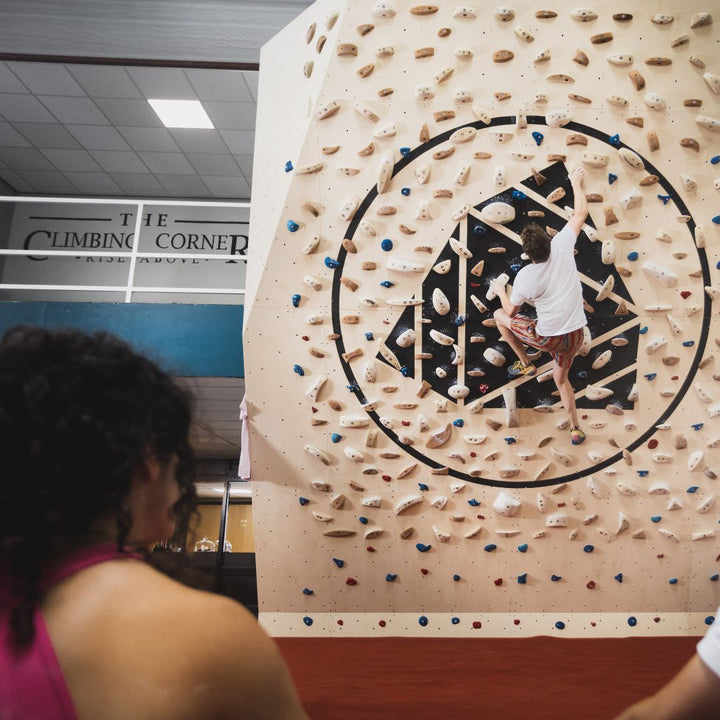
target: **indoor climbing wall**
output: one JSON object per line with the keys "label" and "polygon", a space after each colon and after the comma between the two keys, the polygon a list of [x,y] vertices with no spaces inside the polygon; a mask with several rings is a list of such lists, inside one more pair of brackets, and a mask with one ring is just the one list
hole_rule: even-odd
{"label": "indoor climbing wall", "polygon": [[[720,602],[720,477],[720,269],[720,18],[677,0],[569,7],[521,0],[508,7],[412,4],[409,0],[331,2],[320,0],[262,49],[245,348],[261,622],[274,634],[599,635],[699,633]],[[590,215],[576,243],[576,257],[588,323],[583,348],[570,373],[587,441],[573,447],[546,354],[537,359],[538,375],[509,380],[507,369],[515,358],[495,327],[490,280],[503,275],[509,287],[524,262],[518,233],[532,219],[554,233],[563,227],[576,201],[566,175],[574,167],[583,167]]]}

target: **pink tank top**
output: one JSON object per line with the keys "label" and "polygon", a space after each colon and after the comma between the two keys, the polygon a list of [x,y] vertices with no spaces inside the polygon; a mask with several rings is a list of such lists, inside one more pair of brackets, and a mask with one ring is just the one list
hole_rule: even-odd
{"label": "pink tank top", "polygon": [[[34,616],[35,638],[30,645],[19,650],[12,644],[9,632],[9,591],[10,579],[0,573],[0,720],[78,720],[75,708],[40,611],[36,610]],[[41,581],[42,589],[47,590],[71,575],[84,569],[109,560],[139,558],[138,554],[131,552],[119,552],[116,545],[110,543],[85,548],[64,558],[50,568]]]}

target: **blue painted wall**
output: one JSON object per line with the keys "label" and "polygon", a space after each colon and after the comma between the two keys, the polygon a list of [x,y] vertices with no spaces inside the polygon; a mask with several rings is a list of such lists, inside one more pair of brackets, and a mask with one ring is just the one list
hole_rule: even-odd
{"label": "blue painted wall", "polygon": [[155,360],[174,375],[204,377],[244,377],[242,343],[243,305],[136,304],[36,302],[0,302],[0,335],[13,325],[30,324],[51,328],[73,327],[89,332],[101,330],[112,332],[130,343],[137,349]]}

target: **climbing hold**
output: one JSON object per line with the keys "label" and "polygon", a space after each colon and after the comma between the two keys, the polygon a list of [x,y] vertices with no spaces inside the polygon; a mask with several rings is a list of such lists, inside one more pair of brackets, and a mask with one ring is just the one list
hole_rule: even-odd
{"label": "climbing hold", "polygon": [[418,623],[423,627],[427,626],[428,622],[428,618],[425,616],[420,616],[418,619]]}
{"label": "climbing hold", "polygon": [[701,430],[704,424],[702,423],[696,423],[691,425],[691,427],[696,431],[697,431]]}
{"label": "climbing hold", "polygon": [[555,624],[555,628],[559,630],[563,630],[565,627],[565,623],[561,621],[557,621]]}
{"label": "climbing hold", "polygon": [[620,144],[620,138],[619,134],[616,134],[609,137],[608,140],[609,143],[615,146],[619,146]]}
{"label": "climbing hold", "polygon": [[678,579],[676,578],[670,578],[668,582],[670,583],[668,584],[674,585],[678,583]]}
{"label": "climbing hold", "polygon": [[336,558],[332,558],[333,562],[335,563],[338,568],[343,568],[345,563],[344,560]]}
{"label": "climbing hold", "polygon": [[644,326],[639,329],[639,334],[646,334],[648,331],[648,327],[646,326]]}
{"label": "climbing hold", "polygon": [[301,298],[301,295],[297,294],[293,294],[291,299],[293,307],[299,307],[300,302]]}
{"label": "climbing hold", "polygon": [[670,195],[664,195],[658,194],[657,196],[663,203],[665,206],[670,201],[671,197]]}
{"label": "climbing hold", "polygon": [[720,577],[720,575],[716,573],[711,576],[710,575],[710,580],[714,582],[717,581]]}
{"label": "climbing hold", "polygon": [[527,573],[523,573],[520,575],[518,575],[517,580],[518,584],[526,584],[527,580]]}
{"label": "climbing hold", "polygon": [[587,588],[589,589],[593,589],[596,587],[596,583],[595,582],[591,580],[586,585]]}
{"label": "climbing hold", "polygon": [[621,573],[619,573],[615,575],[614,578],[617,582],[622,583],[623,581],[623,574]]}
{"label": "climbing hold", "polygon": [[465,322],[465,317],[461,315],[456,318],[455,322],[456,326],[462,326]]}
{"label": "climbing hold", "polygon": [[719,164],[720,162],[720,155],[716,155],[710,159],[710,163],[714,165]]}
{"label": "climbing hold", "polygon": [[454,574],[453,577],[453,581],[457,582],[461,580],[461,576],[457,574]]}
{"label": "climbing hold", "polygon": [[473,499],[468,500],[468,504],[474,507],[481,505],[479,504],[481,503],[477,500],[473,498]]}
{"label": "climbing hold", "polygon": [[488,552],[492,552],[497,549],[497,545],[493,543],[489,544],[484,547],[484,551]]}
{"label": "climbing hold", "polygon": [[592,553],[594,550],[594,546],[590,544],[583,546],[583,551],[586,553]]}
{"label": "climbing hold", "polygon": [[303,619],[304,624],[309,627],[310,626],[313,624],[313,619],[308,616],[304,616]]}
{"label": "climbing hold", "polygon": [[528,544],[524,543],[518,546],[517,547],[518,551],[522,553],[523,553],[527,552],[528,548]]}
{"label": "climbing hold", "polygon": [[408,147],[401,147],[399,151],[402,156],[405,157],[410,154],[412,148]]}
{"label": "climbing hold", "polygon": [[636,261],[639,257],[639,253],[636,251],[632,251],[627,255],[627,259],[630,261]]}
{"label": "climbing hold", "polygon": [[288,220],[286,224],[287,225],[287,229],[291,232],[296,232],[299,228],[300,227],[298,223],[292,220]]}
{"label": "climbing hold", "polygon": [[340,263],[336,260],[330,257],[326,257],[324,260],[324,264],[330,269],[335,269],[339,267]]}
{"label": "climbing hold", "polygon": [[452,617],[451,619],[451,623],[454,625],[456,625],[460,623],[460,619],[457,617]]}
{"label": "climbing hold", "polygon": [[363,516],[360,516],[358,519],[360,523],[365,525],[369,522],[367,518]]}
{"label": "climbing hold", "polygon": [[544,140],[544,136],[541,132],[537,131],[533,131],[532,136],[538,146],[540,146]]}
{"label": "climbing hold", "polygon": [[293,165],[291,161],[287,161],[284,168],[286,173],[291,172],[293,169]]}
{"label": "climbing hold", "polygon": [[308,588],[304,588],[302,591],[303,594],[307,596],[309,596],[314,594],[314,591]]}
{"label": "climbing hold", "polygon": [[388,238],[386,238],[382,240],[381,245],[382,250],[387,252],[388,251],[392,250],[393,246],[393,241]]}
{"label": "climbing hold", "polygon": [[518,190],[514,190],[513,189],[512,194],[513,199],[518,199],[522,200],[527,199],[527,196],[522,192]]}
{"label": "climbing hold", "polygon": [[690,347],[694,346],[695,342],[694,340],[688,340],[682,342],[683,347]]}
{"label": "climbing hold", "polygon": [[637,473],[639,477],[646,477],[649,473],[649,471],[647,470],[637,470]]}
{"label": "climbing hold", "polygon": [[301,506],[304,506],[308,504],[309,502],[310,501],[306,498],[301,496],[300,498],[299,496],[299,502]]}
{"label": "climbing hold", "polygon": [[457,418],[459,419],[454,420],[452,424],[457,427],[463,427],[464,423],[464,420],[461,418]]}
{"label": "climbing hold", "polygon": [[374,339],[374,334],[371,332],[366,332],[365,334],[366,340],[371,341],[375,340]]}
{"label": "climbing hold", "polygon": [[649,381],[650,381],[654,380],[657,376],[657,373],[648,373],[643,376]]}
{"label": "climbing hold", "polygon": [[498,578],[493,581],[496,586],[500,586],[504,583],[503,582],[502,578]]}
{"label": "climbing hold", "polygon": [[420,491],[428,491],[429,489],[428,485],[424,483],[420,482],[419,481],[418,486]]}
{"label": "climbing hold", "polygon": [[346,579],[346,584],[352,586],[356,585],[357,584],[357,580],[354,578],[350,577]]}
{"label": "climbing hold", "polygon": [[426,545],[422,543],[418,543],[417,542],[416,547],[419,552],[424,553],[430,550],[431,549],[431,545]]}
{"label": "climbing hold", "polygon": [[504,438],[504,441],[509,445],[515,444],[517,441],[518,440],[514,437],[508,437]]}
{"label": "climbing hold", "polygon": [[627,622],[630,627],[634,627],[637,625],[637,621],[636,617],[632,616],[630,616],[627,621]]}
{"label": "climbing hold", "polygon": [[342,435],[338,433],[332,433],[331,438],[332,443],[337,443],[342,439]]}
{"label": "climbing hold", "polygon": [[704,621],[706,625],[710,626],[711,625],[714,623],[715,619],[715,617],[713,616],[707,616]]}
{"label": "climbing hold", "polygon": [[611,186],[618,178],[617,174],[612,173],[609,173],[608,176],[608,181]]}
{"label": "climbing hold", "polygon": [[411,189],[408,187],[403,187],[401,190],[401,194],[404,196],[409,196],[411,192]]}
{"label": "climbing hold", "polygon": [[385,578],[387,582],[393,582],[396,580],[397,576],[397,574],[395,574],[387,573]]}
{"label": "climbing hold", "polygon": [[556,582],[560,581],[563,578],[560,576],[558,576],[554,574],[552,574],[551,577],[551,581]]}
{"label": "climbing hold", "polygon": [[692,494],[696,493],[699,488],[698,486],[691,486],[687,488],[686,492],[690,494]]}
{"label": "climbing hold", "polygon": [[661,521],[662,517],[663,516],[655,515],[650,518],[653,523],[657,523]]}

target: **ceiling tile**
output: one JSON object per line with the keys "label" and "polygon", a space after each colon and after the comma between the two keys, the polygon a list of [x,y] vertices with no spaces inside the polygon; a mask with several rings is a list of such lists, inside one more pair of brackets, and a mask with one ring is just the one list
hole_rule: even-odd
{"label": "ceiling tile", "polygon": [[254,149],[255,135],[254,130],[221,130],[221,134],[232,154],[241,154],[239,155],[253,154]]}
{"label": "ceiling tile", "polygon": [[188,153],[187,158],[195,169],[199,175],[208,175],[232,177],[242,177],[241,172],[231,155],[210,154],[202,153]]}
{"label": "ceiling tile", "polygon": [[257,107],[255,103],[245,103],[223,102],[208,101],[203,104],[215,127],[220,130],[253,130],[255,126]]}
{"label": "ceiling tile", "polygon": [[37,150],[33,148],[0,148],[0,159],[5,162],[8,168],[18,171],[29,170],[45,170],[54,171],[55,169],[51,162]]}
{"label": "ceiling tile", "polygon": [[17,132],[13,126],[8,123],[0,122],[0,147],[29,147],[30,144],[27,139]]}
{"label": "ceiling tile", "polygon": [[87,98],[52,96],[39,96],[39,98],[60,123],[105,125],[111,124],[91,99]]}
{"label": "ceiling tile", "polygon": [[257,101],[258,93],[258,87],[259,71],[243,71],[244,76],[249,88],[253,98]]}
{"label": "ceiling tile", "polygon": [[178,148],[168,130],[163,128],[123,127],[118,127],[118,130],[135,151],[141,151],[172,152],[177,152]]}
{"label": "ceiling tile", "polygon": [[58,169],[64,172],[86,172],[99,171],[101,168],[88,152],[81,149],[77,150],[59,149],[46,149],[41,151]]}
{"label": "ceiling tile", "polygon": [[127,173],[111,173],[110,175],[116,184],[128,195],[137,197],[150,196],[163,196],[166,192],[160,183],[151,174]]}
{"label": "ceiling tile", "polygon": [[30,92],[11,71],[6,64],[0,62],[0,93],[22,93],[26,94]]}
{"label": "ceiling tile", "polygon": [[162,174],[175,175],[188,174],[192,175],[196,173],[184,155],[180,153],[146,152],[140,152],[139,155],[154,174]]}
{"label": "ceiling tile", "polygon": [[54,123],[14,123],[14,128],[18,131],[34,146],[41,149],[45,148],[54,149],[65,149],[80,148],[79,144],[73,136],[61,125]]}
{"label": "ceiling tile", "polygon": [[40,193],[68,195],[69,194],[77,194],[77,190],[63,174],[57,171],[23,171],[20,175],[33,186],[35,191]]}
{"label": "ceiling tile", "polygon": [[254,158],[253,155],[234,155],[234,159],[239,166],[245,177],[250,181],[252,177],[253,167],[253,162]]}
{"label": "ceiling tile", "polygon": [[232,177],[207,176],[203,175],[202,179],[205,184],[210,190],[214,197],[230,198],[237,199],[247,199],[250,195],[250,187],[244,178]]}
{"label": "ceiling tile", "polygon": [[100,150],[98,151],[91,151],[91,154],[104,170],[115,173],[147,173],[147,168],[143,163],[136,153],[128,151],[108,151]]}
{"label": "ceiling tile", "polygon": [[65,174],[77,188],[80,193],[91,195],[111,195],[122,194],[121,190],[111,177],[104,173],[98,172],[66,172]]}
{"label": "ceiling tile", "polygon": [[66,67],[89,96],[96,98],[141,98],[142,95],[124,67],[92,65],[70,65]]}
{"label": "ceiling tile", "polygon": [[66,128],[78,141],[82,146],[89,150],[130,150],[130,147],[115,128],[110,126],[82,125],[70,125]]}
{"label": "ceiling tile", "polygon": [[34,187],[18,174],[10,170],[0,170],[0,178],[13,188],[17,193],[30,193],[34,191]]}
{"label": "ceiling tile", "polygon": [[196,93],[182,69],[176,68],[142,67],[131,67],[127,70],[145,98],[166,99],[197,99]]}
{"label": "ceiling tile", "polygon": [[85,93],[65,67],[59,63],[33,62],[13,62],[7,64],[11,70],[34,95],[51,95],[84,97]]}
{"label": "ceiling tile", "polygon": [[195,129],[176,128],[168,130],[181,150],[187,153],[227,153],[228,149],[218,131],[207,129]]}
{"label": "ceiling tile", "polygon": [[164,127],[157,115],[145,99],[130,99],[96,98],[96,103],[114,126],[155,127]]}
{"label": "ceiling tile", "polygon": [[208,197],[208,190],[199,177],[195,175],[185,175],[161,174],[156,176],[168,193],[176,197]]}
{"label": "ceiling tile", "polygon": [[195,90],[199,99],[235,102],[252,102],[253,98],[247,85],[242,71],[230,70],[200,69],[186,69],[185,73]]}
{"label": "ceiling tile", "polygon": [[2,93],[0,96],[0,113],[7,121],[28,122],[55,122],[55,118],[34,96],[17,94]]}

